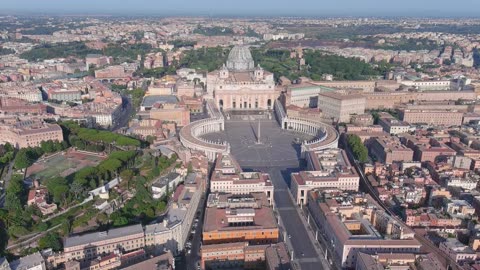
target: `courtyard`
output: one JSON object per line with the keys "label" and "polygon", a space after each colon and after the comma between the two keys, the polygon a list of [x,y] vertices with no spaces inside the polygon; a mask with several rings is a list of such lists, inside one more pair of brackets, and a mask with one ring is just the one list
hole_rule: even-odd
{"label": "courtyard", "polygon": [[[272,119],[251,119],[247,120],[226,120],[225,125],[225,130],[221,132],[217,132],[204,135],[203,138],[211,141],[220,142],[226,141],[230,143],[231,148],[231,152],[243,168],[266,167],[298,167],[301,150],[301,143],[305,140],[313,139],[313,137],[305,134],[281,129],[277,122]],[[260,140],[257,139],[259,126],[260,122]]]}

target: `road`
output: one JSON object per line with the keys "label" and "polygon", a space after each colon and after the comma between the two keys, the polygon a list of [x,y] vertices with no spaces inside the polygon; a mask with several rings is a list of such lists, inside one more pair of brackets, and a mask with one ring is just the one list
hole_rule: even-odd
{"label": "road", "polygon": [[206,194],[201,200],[199,204],[199,208],[197,210],[198,215],[195,216],[198,218],[198,224],[193,235],[191,233],[188,240],[192,243],[191,254],[186,254],[187,270],[197,270],[197,264],[201,258],[201,245],[203,226],[204,215],[204,211],[206,207]]}
{"label": "road", "polygon": [[[11,161],[7,169],[8,170],[6,175],[4,178],[4,189],[1,195],[0,196],[0,207],[2,207],[4,206],[5,198],[5,192],[11,179],[14,169],[14,161]],[[14,156],[15,158],[15,155]]]}
{"label": "road", "polygon": [[323,252],[317,243],[312,233],[308,231],[305,219],[301,215],[299,209],[295,204],[289,190],[288,184],[290,181],[290,173],[299,170],[299,168],[287,169],[279,167],[270,167],[268,168],[256,168],[254,169],[269,173],[274,187],[274,197],[276,209],[280,216],[280,223],[285,227],[287,234],[291,236],[289,239],[288,235],[286,241],[293,249],[293,259],[294,263],[298,264],[302,270],[308,270],[331,269],[323,256]]}
{"label": "road", "polygon": [[117,123],[113,126],[112,125],[111,130],[115,131],[123,127],[127,126],[130,119],[130,117],[132,113],[135,108],[133,108],[132,103],[129,97],[127,96],[122,95],[122,107],[121,116],[117,119],[119,119]]}

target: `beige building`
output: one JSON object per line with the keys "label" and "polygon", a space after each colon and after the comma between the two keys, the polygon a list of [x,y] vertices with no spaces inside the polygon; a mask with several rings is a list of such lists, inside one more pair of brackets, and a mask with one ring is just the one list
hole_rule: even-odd
{"label": "beige building", "polygon": [[264,193],[254,193],[239,195],[211,193],[208,198],[207,207],[205,211],[202,236],[202,251],[207,245],[237,242],[247,242],[251,245],[273,244],[278,242],[279,232],[277,221]]}
{"label": "beige building", "polygon": [[359,115],[365,113],[366,98],[362,96],[357,94],[344,94],[337,92],[327,92],[319,94],[318,107],[322,112],[324,118],[329,118],[341,122],[350,122],[351,115]]}
{"label": "beige building", "polygon": [[286,87],[285,98],[285,102],[287,106],[292,105],[297,106],[303,108],[309,108],[317,107],[319,94],[326,92],[331,92],[335,90],[335,89],[322,86],[314,84],[308,81],[304,82],[302,79],[302,83],[290,85]]}
{"label": "beige building", "polygon": [[408,132],[410,128],[409,124],[403,121],[398,120],[392,117],[393,118],[380,118],[378,122],[378,124],[382,127],[384,131],[390,134],[399,134]]}
{"label": "beige building", "polygon": [[307,195],[310,190],[317,188],[321,188],[325,189],[334,188],[344,190],[358,191],[359,185],[359,177],[349,162],[344,150],[336,148],[326,150],[312,151],[307,153],[306,157],[308,165],[308,171],[302,171],[298,173],[292,173],[291,178],[291,191],[295,199],[297,204],[305,204],[307,200]]}
{"label": "beige building", "polygon": [[149,112],[149,117],[152,119],[166,121],[170,121],[174,122],[179,126],[187,126],[190,122],[190,110],[186,106],[177,104],[160,104],[152,108]]}
{"label": "beige building", "polygon": [[104,256],[114,252],[120,247],[126,252],[144,248],[145,246],[144,230],[141,224],[112,229],[108,231],[89,233],[83,235],[67,237],[65,240],[64,245],[65,260],[67,261],[76,260],[82,262],[87,262],[95,259],[99,256]]}
{"label": "beige building", "polygon": [[477,94],[473,91],[434,91],[412,92],[403,91],[401,92],[396,91],[394,92],[378,92],[362,93],[362,95],[366,97],[366,109],[383,109],[394,108],[398,105],[412,101],[445,101],[450,100],[455,101],[460,99],[471,100],[476,100]]}
{"label": "beige building", "polygon": [[372,198],[367,195],[359,193],[331,192],[323,192],[317,190],[308,192],[308,205],[309,217],[313,220],[314,228],[319,234],[323,234],[329,245],[329,253],[334,255],[332,259],[338,267],[347,268],[356,268],[357,258],[361,252],[367,252],[371,254],[389,253],[419,253],[421,245],[414,237],[414,232],[404,224],[391,217],[377,206]]}
{"label": "beige building", "polygon": [[255,67],[253,59],[248,48],[244,46],[235,46],[230,52],[226,64],[220,69],[207,74],[207,94],[215,99],[216,104],[220,109],[227,110],[260,110],[273,109],[273,104],[279,94],[275,91],[275,84],[273,74],[264,70],[259,66]]}
{"label": "beige building", "polygon": [[359,252],[357,258],[355,270],[386,270],[390,269],[403,270],[447,270],[446,266],[437,259],[433,253],[427,254],[398,253],[393,254],[389,253],[371,254],[367,252]]}
{"label": "beige building", "polygon": [[50,124],[37,120],[27,120],[25,121],[19,121],[5,122],[7,121],[0,122],[0,132],[2,136],[0,136],[0,143],[3,144],[7,142],[18,148],[35,147],[40,146],[41,142],[50,140],[59,142],[63,142],[63,133],[61,127],[56,124]]}
{"label": "beige building", "polygon": [[165,95],[172,95],[174,91],[176,85],[175,82],[158,80],[154,80],[148,88],[148,93],[147,91],[146,96]]}
{"label": "beige building", "polygon": [[210,184],[210,188],[211,192],[222,192],[234,194],[248,194],[254,192],[258,192],[265,193],[270,204],[273,204],[273,186],[269,174],[257,172],[243,172],[240,166],[234,158],[230,155],[226,155],[218,154],[214,170],[211,177]]}
{"label": "beige building", "polygon": [[458,263],[472,262],[476,260],[477,256],[476,252],[471,248],[470,247],[463,244],[458,240],[455,238],[449,238],[445,241],[440,243],[439,248],[441,250],[447,254],[451,259]]}
{"label": "beige building", "polygon": [[361,92],[372,92],[374,91],[377,84],[377,82],[375,81],[313,81],[312,83],[316,85],[332,88],[348,90],[352,89],[361,90],[363,91]]}
{"label": "beige building", "polygon": [[402,120],[411,124],[424,124],[444,126],[454,126],[461,125],[463,121],[463,113],[458,111],[442,110],[410,110],[400,110],[400,116]]}
{"label": "beige building", "polygon": [[178,186],[173,195],[172,202],[167,214],[165,216],[162,223],[151,224],[145,227],[145,244],[149,250],[156,254],[165,250],[169,250],[175,254],[184,249],[197,210],[202,196],[204,195],[206,182],[201,174],[191,173],[185,178],[184,185]]}

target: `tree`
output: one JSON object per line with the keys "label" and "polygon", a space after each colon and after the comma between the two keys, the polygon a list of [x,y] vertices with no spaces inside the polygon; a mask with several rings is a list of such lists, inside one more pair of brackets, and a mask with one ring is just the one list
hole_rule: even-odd
{"label": "tree", "polygon": [[8,231],[9,236],[12,237],[18,237],[16,238],[29,234],[29,232],[25,226],[17,225],[11,225],[13,226],[9,226]]}
{"label": "tree", "polygon": [[34,162],[38,157],[35,151],[34,151],[30,148],[23,148],[18,151],[18,152],[15,158],[14,165],[16,169],[23,169],[28,167],[34,163]]}
{"label": "tree", "polygon": [[130,186],[130,182],[132,179],[134,175],[133,171],[129,169],[125,169],[127,170],[123,170],[120,174],[120,178],[127,183],[127,188],[131,187]]}
{"label": "tree", "polygon": [[6,152],[13,152],[14,150],[13,146],[9,143],[8,142],[4,144],[4,148]]}
{"label": "tree", "polygon": [[62,249],[62,242],[59,234],[50,232],[38,240],[38,245],[41,250],[45,249],[52,248],[53,251],[61,251]]}
{"label": "tree", "polygon": [[166,204],[165,201],[161,200],[157,202],[155,206],[157,214],[160,214],[164,212],[166,208]]}
{"label": "tree", "polygon": [[13,175],[6,190],[5,203],[5,207],[8,211],[16,214],[20,213],[23,209],[24,196],[26,192],[23,182],[23,177],[20,175]]}
{"label": "tree", "polygon": [[72,229],[72,225],[71,218],[67,217],[61,220],[61,224],[62,224],[60,228],[63,235],[69,235]]}
{"label": "tree", "polygon": [[39,224],[38,224],[37,228],[38,230],[43,232],[49,229],[47,228],[49,227],[47,223],[43,222]]}
{"label": "tree", "polygon": [[66,201],[69,196],[69,192],[70,190],[68,184],[68,183],[64,178],[60,177],[57,177],[50,179],[47,181],[47,185],[46,185],[49,192],[53,197],[53,201],[57,203],[67,204],[66,203]]}
{"label": "tree", "polygon": [[87,54],[91,54],[100,53],[100,51],[87,47],[83,42],[73,42],[69,43],[47,44],[39,45],[32,49],[21,54],[20,57],[28,60],[33,61],[56,58],[66,58],[69,56],[75,56],[80,58],[84,58]]}
{"label": "tree", "polygon": [[51,140],[47,140],[49,141],[42,141],[40,146],[45,153],[50,153],[55,152],[56,149],[55,148],[54,142]]}
{"label": "tree", "polygon": [[112,220],[113,226],[117,227],[127,225],[128,223],[128,219],[124,216],[122,216],[122,214],[118,212],[115,212],[111,214],[110,219]]}
{"label": "tree", "polygon": [[84,186],[78,181],[73,181],[71,185],[70,186],[70,190],[73,194],[76,200],[77,199],[78,199],[81,194],[85,191]]}
{"label": "tree", "polygon": [[358,161],[363,163],[368,162],[368,150],[362,142],[359,136],[353,134],[349,134],[347,138],[347,141],[349,146],[353,153],[353,154]]}

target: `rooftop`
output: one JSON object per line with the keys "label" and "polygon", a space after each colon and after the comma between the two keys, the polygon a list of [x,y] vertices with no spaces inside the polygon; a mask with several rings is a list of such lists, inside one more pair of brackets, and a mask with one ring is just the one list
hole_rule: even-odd
{"label": "rooftop", "polygon": [[36,265],[37,266],[44,264],[44,260],[40,253],[36,251],[36,253],[22,257],[21,258],[10,263],[10,268],[13,270],[25,270],[34,269]]}
{"label": "rooftop", "polygon": [[80,245],[85,245],[93,243],[104,240],[109,240],[135,234],[143,234],[143,228],[141,224],[134,225],[118,228],[113,229],[106,231],[90,233],[87,234],[68,237],[65,240],[64,244],[64,248],[74,247]]}
{"label": "rooftop", "polygon": [[151,107],[155,104],[157,103],[160,104],[177,104],[178,102],[178,100],[176,96],[172,95],[151,95],[153,96],[148,96],[144,97],[142,104],[143,107]]}
{"label": "rooftop", "polygon": [[320,96],[329,98],[343,101],[344,100],[364,99],[365,99],[365,97],[359,94],[344,94],[337,92],[333,92],[333,91],[331,92],[324,92],[319,94]]}
{"label": "rooftop", "polygon": [[208,198],[208,203],[205,213],[204,228],[204,232],[226,230],[239,230],[277,228],[277,223],[272,210],[268,205],[268,202],[265,194],[261,192],[253,193],[241,195],[226,194],[220,193],[212,193]]}

